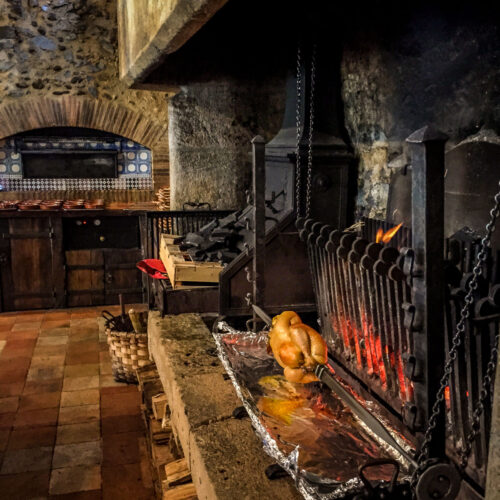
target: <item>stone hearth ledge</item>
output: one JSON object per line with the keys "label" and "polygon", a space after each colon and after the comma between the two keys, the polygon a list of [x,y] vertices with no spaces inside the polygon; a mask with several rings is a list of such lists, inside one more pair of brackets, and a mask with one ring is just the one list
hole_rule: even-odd
{"label": "stone hearth ledge", "polygon": [[169,404],[173,430],[190,465],[193,482],[200,500],[211,499],[285,499],[290,500],[302,498],[289,477],[271,481],[265,477],[265,468],[274,462],[264,451],[248,419],[239,420],[232,417],[233,410],[241,404],[230,381],[223,378],[224,370],[216,354],[215,343],[210,332],[198,314],[185,314],[161,317],[158,312],[150,311],[149,316],[148,331],[150,352],[156,364]]}

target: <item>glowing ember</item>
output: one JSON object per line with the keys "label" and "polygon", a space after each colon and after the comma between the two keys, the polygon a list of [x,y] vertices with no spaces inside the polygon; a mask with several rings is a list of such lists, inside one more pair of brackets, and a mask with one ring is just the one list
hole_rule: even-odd
{"label": "glowing ember", "polygon": [[390,229],[384,233],[383,229],[379,228],[376,235],[376,243],[388,243],[401,227],[403,223],[401,223],[396,226]]}

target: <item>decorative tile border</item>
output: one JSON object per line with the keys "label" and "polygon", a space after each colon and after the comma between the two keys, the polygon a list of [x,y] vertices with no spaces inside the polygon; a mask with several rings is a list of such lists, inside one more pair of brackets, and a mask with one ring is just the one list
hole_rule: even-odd
{"label": "decorative tile border", "polygon": [[46,178],[34,179],[28,179],[0,176],[0,191],[26,191],[81,190],[130,190],[134,189],[141,190],[149,190],[153,189],[152,177],[148,176],[136,177],[130,176],[115,178],[103,178],[55,179]]}
{"label": "decorative tile border", "polygon": [[117,160],[118,177],[152,177],[152,163],[151,150],[133,141],[126,139],[79,137],[68,138],[64,137],[49,137],[45,138],[35,137],[26,137],[18,138],[12,137],[0,142],[0,177],[10,178],[17,177],[22,178],[22,160],[20,150],[69,151],[73,150],[118,151]]}

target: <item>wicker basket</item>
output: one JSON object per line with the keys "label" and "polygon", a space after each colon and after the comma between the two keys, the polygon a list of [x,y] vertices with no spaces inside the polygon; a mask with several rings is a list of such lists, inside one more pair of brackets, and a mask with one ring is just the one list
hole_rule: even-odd
{"label": "wicker basket", "polygon": [[138,382],[135,370],[140,367],[150,364],[147,333],[136,334],[135,332],[131,333],[116,331],[106,328],[107,339],[112,363],[112,371],[115,380],[119,382],[134,383]]}

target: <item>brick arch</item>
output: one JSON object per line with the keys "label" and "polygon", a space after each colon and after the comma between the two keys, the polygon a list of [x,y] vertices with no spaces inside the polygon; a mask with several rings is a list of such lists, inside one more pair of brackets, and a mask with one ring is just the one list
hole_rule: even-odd
{"label": "brick arch", "polygon": [[169,161],[168,156],[168,125],[154,122],[144,115],[133,111],[124,106],[106,101],[74,96],[64,96],[58,99],[40,98],[22,98],[0,106],[0,139],[4,138],[23,132],[40,128],[63,126],[82,127],[101,130],[123,136],[147,147],[152,150],[153,170],[153,181],[155,189],[168,184]]}
{"label": "brick arch", "polygon": [[66,96],[57,100],[44,98],[39,99],[27,98],[0,106],[0,139],[26,131],[40,128],[60,126],[68,126],[92,128],[117,134],[130,139],[152,149],[160,143],[167,140],[167,125],[159,125],[143,115],[135,112],[123,106],[106,101],[95,100],[71,96]]}

